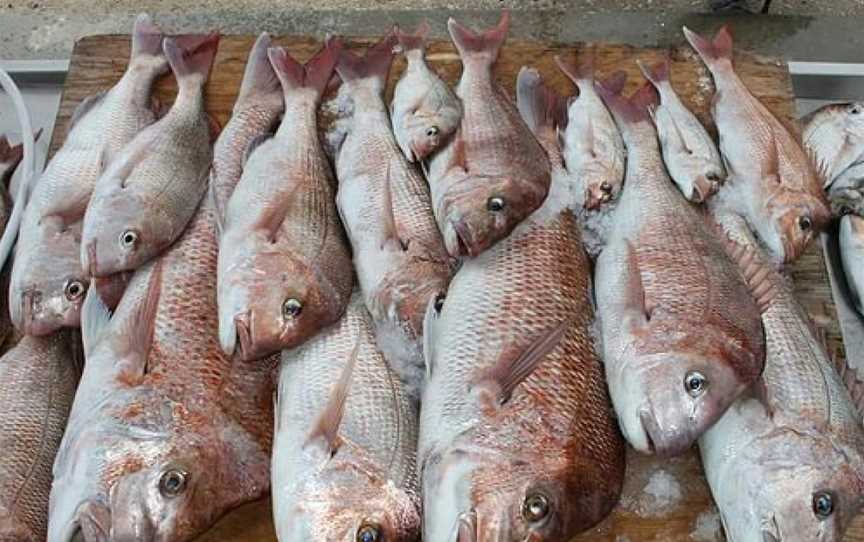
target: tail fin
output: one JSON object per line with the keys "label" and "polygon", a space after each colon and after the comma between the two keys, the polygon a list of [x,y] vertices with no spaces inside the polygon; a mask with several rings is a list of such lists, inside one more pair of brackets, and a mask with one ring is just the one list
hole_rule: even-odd
{"label": "tail fin", "polygon": [[336,53],[338,58],[335,69],[342,80],[347,83],[362,79],[373,78],[380,83],[382,88],[385,86],[393,58],[393,49],[397,42],[396,34],[391,31],[377,43],[368,49],[362,58],[342,48]]}
{"label": "tail fin", "polygon": [[720,29],[715,36],[713,40],[709,40],[692,31],[688,27],[683,27],[683,31],[687,40],[700,56],[705,64],[710,68],[720,60],[727,60],[731,62],[733,41],[728,26],[724,25]]}
{"label": "tail fin", "polygon": [[650,67],[637,58],[637,64],[646,79],[650,81],[658,90],[660,86],[669,82],[670,72],[670,65],[668,57]]}
{"label": "tail fin", "polygon": [[268,50],[271,46],[272,41],[270,35],[264,31],[257,39],[249,55],[239,93],[236,103],[239,104],[249,100],[273,97],[281,101],[282,97],[282,88],[268,57]]}
{"label": "tail fin", "polygon": [[622,69],[613,73],[602,80],[595,83],[595,88],[601,87],[610,93],[618,95],[622,93],[627,81],[627,74]]}
{"label": "tail fin", "polygon": [[467,57],[480,55],[487,56],[490,63],[497,59],[501,47],[506,39],[510,23],[510,11],[504,10],[497,26],[479,34],[457,22],[452,17],[448,21],[448,29],[454,44],[463,60]]}
{"label": "tail fin", "polygon": [[341,42],[337,37],[328,40],[325,46],[320,49],[304,66],[289,55],[285,48],[269,48],[269,55],[270,61],[285,92],[293,89],[306,88],[314,88],[319,98],[324,92],[333,73],[337,58],[342,47]]}
{"label": "tail fin", "polygon": [[131,51],[131,58],[135,58],[142,55],[157,56],[161,56],[164,35],[160,28],[153,24],[151,17],[149,15],[142,13],[136,19],[134,24]]}
{"label": "tail fin", "polygon": [[573,64],[566,61],[559,55],[554,55],[554,60],[559,69],[577,86],[584,82],[591,83],[594,79],[594,51],[592,50],[590,54],[582,55],[578,57],[577,63]]}
{"label": "tail fin", "polygon": [[650,82],[646,82],[641,88],[628,98],[620,94],[620,89],[617,93],[612,89],[608,89],[602,84],[597,85],[598,91],[609,109],[618,120],[626,124],[633,124],[645,121],[650,122],[649,107],[658,105],[658,96],[653,86]]}
{"label": "tail fin", "polygon": [[398,42],[403,52],[414,50],[421,50],[425,49],[426,39],[430,31],[430,25],[424,20],[418,27],[413,34],[408,34],[403,32],[397,28],[396,31]]}
{"label": "tail fin", "polygon": [[217,51],[220,38],[219,33],[215,32],[205,36],[197,35],[189,35],[165,38],[163,46],[164,51],[170,65],[179,83],[183,80],[196,76],[201,77],[202,83],[207,80]]}
{"label": "tail fin", "polygon": [[520,70],[517,80],[517,106],[521,116],[532,132],[536,135],[550,131],[554,135],[555,128],[566,123],[567,102],[545,85],[538,71],[532,68],[523,67]]}

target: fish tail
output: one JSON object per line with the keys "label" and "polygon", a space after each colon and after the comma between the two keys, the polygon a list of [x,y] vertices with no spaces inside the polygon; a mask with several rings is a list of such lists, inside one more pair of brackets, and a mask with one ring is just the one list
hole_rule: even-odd
{"label": "fish tail", "polygon": [[524,121],[535,135],[539,136],[550,132],[554,135],[555,127],[566,123],[566,101],[545,85],[538,71],[535,69],[522,66],[517,79],[517,107]]}
{"label": "fish tail", "polygon": [[579,55],[576,63],[567,62],[564,58],[559,55],[554,55],[554,61],[563,74],[569,78],[577,87],[580,83],[593,81],[594,77],[594,53],[592,49],[590,54]]}
{"label": "fish tail", "polygon": [[160,28],[155,25],[149,15],[142,13],[135,20],[133,31],[131,51],[131,59],[133,60],[140,56],[161,56],[164,35]]}
{"label": "fish tail", "polygon": [[268,57],[268,50],[272,43],[270,35],[264,31],[257,39],[249,55],[236,104],[268,97],[273,97],[281,100],[282,94],[282,87]]}
{"label": "fish tail", "polygon": [[669,59],[665,58],[654,65],[647,65],[640,60],[636,60],[638,65],[645,78],[651,82],[655,87],[659,89],[661,85],[669,83],[670,71]]}
{"label": "fish tail", "polygon": [[721,61],[725,60],[731,62],[732,56],[732,37],[727,25],[723,25],[711,41],[683,26],[683,31],[687,40],[700,56],[708,68],[713,70]]}
{"label": "fish tail", "polygon": [[195,80],[198,86],[202,85],[208,78],[218,47],[220,36],[217,31],[206,35],[188,35],[166,38],[163,44],[163,48],[169,64],[177,79],[179,86],[184,86],[184,81]]}
{"label": "fish tail", "polygon": [[273,68],[286,95],[292,90],[303,88],[314,88],[319,98],[324,92],[332,76],[341,47],[341,41],[337,38],[329,38],[327,42],[305,65],[298,62],[289,54],[285,48],[278,47],[269,49],[268,54]]}
{"label": "fish tail", "polygon": [[365,79],[372,79],[384,89],[393,58],[393,49],[397,42],[396,34],[391,31],[377,43],[368,49],[362,58],[344,49],[339,50],[337,54],[338,59],[335,68],[341,79],[348,84]]}
{"label": "fish tail", "polygon": [[403,52],[414,50],[421,50],[425,49],[426,39],[430,31],[430,27],[427,21],[423,21],[418,27],[413,34],[406,33],[397,28],[396,31],[396,36],[399,44]]}
{"label": "fish tail", "polygon": [[[624,126],[650,120],[649,108],[656,106],[658,102],[658,96],[651,82],[646,82],[641,88],[628,98],[613,89],[607,88],[605,84],[598,84],[597,89],[607,106],[622,126],[622,132]],[[618,83],[616,79],[613,83]]]}
{"label": "fish tail", "polygon": [[481,33],[476,32],[457,22],[451,17],[448,21],[448,29],[454,44],[463,60],[470,57],[479,57],[485,59],[491,64],[497,59],[501,47],[506,39],[510,23],[510,12],[504,9],[498,24],[493,28]]}

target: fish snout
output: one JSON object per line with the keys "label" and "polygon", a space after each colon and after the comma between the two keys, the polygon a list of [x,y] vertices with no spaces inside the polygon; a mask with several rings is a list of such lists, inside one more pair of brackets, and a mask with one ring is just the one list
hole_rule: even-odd
{"label": "fish snout", "polygon": [[699,175],[694,181],[692,193],[690,199],[695,202],[700,203],[704,202],[719,189],[719,181],[711,181],[704,175]]}
{"label": "fish snout", "polygon": [[607,181],[604,181],[598,184],[589,184],[585,191],[585,197],[583,207],[589,210],[593,210],[598,208],[602,205],[611,201],[613,196],[613,185]]}
{"label": "fish snout", "polygon": [[453,542],[477,542],[477,514],[474,510],[468,512],[464,512],[459,515],[454,530]]}
{"label": "fish snout", "polygon": [[454,258],[476,255],[469,230],[460,220],[451,220],[444,236],[445,247],[449,255]]}
{"label": "fish snout", "polygon": [[67,536],[62,538],[62,542],[108,542],[111,538],[111,513],[109,508],[103,504],[92,501],[88,501],[79,506],[74,520],[70,526]]}
{"label": "fish snout", "polygon": [[671,457],[679,455],[685,452],[692,446],[693,440],[690,430],[684,430],[668,431],[663,429],[654,412],[644,408],[639,411],[639,418],[647,439],[648,453],[653,453],[659,456],[667,457]]}

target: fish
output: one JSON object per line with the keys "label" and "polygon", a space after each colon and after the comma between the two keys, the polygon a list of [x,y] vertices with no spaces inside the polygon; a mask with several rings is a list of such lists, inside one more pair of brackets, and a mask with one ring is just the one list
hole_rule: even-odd
{"label": "fish", "polygon": [[430,30],[428,23],[424,22],[417,29],[414,34],[408,34],[397,30],[398,47],[407,60],[407,66],[402,76],[395,86],[391,110],[392,129],[400,148],[409,162],[415,162],[424,160],[446,143],[459,126],[462,114],[461,103],[447,84],[430,68],[425,59],[426,38]]}
{"label": "fish", "polygon": [[[583,57],[579,65],[568,64],[562,57],[556,55],[555,61],[560,70],[575,84],[579,91],[578,96],[569,100],[565,118],[562,124],[562,135],[565,165],[573,181],[584,188],[575,194],[586,210],[595,210],[616,200],[621,191],[624,178],[625,155],[623,142],[615,122],[595,88],[593,56]],[[617,82],[607,81],[607,86],[614,86]]]}
{"label": "fish", "polygon": [[606,376],[612,400],[624,436],[638,452],[671,457],[686,452],[701,434],[717,421],[724,411],[756,381],[765,361],[765,345],[759,310],[739,269],[726,255],[724,247],[701,208],[687,201],[670,179],[663,164],[657,136],[647,108],[657,105],[658,98],[652,85],[647,82],[630,98],[599,88],[623,134],[628,156],[625,187],[616,210],[608,243],[597,259],[595,274],[595,289]]}
{"label": "fish", "polygon": [[154,122],[156,118],[150,99],[153,82],[169,68],[162,52],[162,33],[145,14],[137,18],[133,32],[131,57],[127,69],[119,81],[108,91],[88,97],[75,109],[66,140],[50,161],[41,176],[28,186],[31,195],[27,200],[11,273],[9,293],[11,319],[16,328],[26,334],[45,335],[65,327],[74,328],[80,326],[80,308],[90,284],[89,276],[80,266],[80,245],[82,225],[86,209],[101,171],[138,132]]}
{"label": "fish", "polygon": [[850,102],[826,105],[801,118],[803,144],[821,176],[824,188],[828,188],[848,169],[854,164],[864,160],[864,102]]}
{"label": "fish", "polygon": [[837,176],[827,190],[827,193],[833,216],[837,217],[851,213],[861,216],[864,215],[864,160],[853,164]]}
{"label": "fish", "polygon": [[[604,519],[618,501],[623,484],[625,443],[616,425],[591,329],[594,321],[590,264],[582,247],[577,220],[568,200],[569,185],[564,177],[554,175],[547,200],[506,238],[475,258],[467,259],[453,279],[444,303],[428,305],[424,338],[428,377],[422,399],[419,453],[424,503],[424,539],[431,542],[532,540],[565,542]],[[553,133],[547,113],[548,95],[539,94],[528,69],[521,71],[516,93],[527,98],[521,105],[540,133]]]}
{"label": "fish", "polygon": [[80,333],[72,330],[59,330],[51,335],[40,337],[26,336],[0,359],[0,399],[6,407],[0,421],[0,447],[4,451],[0,458],[0,540],[11,542],[40,542],[46,540],[49,492],[51,488],[53,463],[63,434],[78,382],[83,355],[80,349]]}
{"label": "fish", "polygon": [[463,72],[455,92],[464,107],[460,125],[450,142],[430,159],[427,175],[436,219],[448,252],[454,258],[475,257],[505,237],[546,199],[551,178],[550,166],[543,150],[522,120],[514,103],[493,77],[493,68],[507,35],[510,21],[509,12],[504,11],[497,26],[482,33],[477,33],[452,19],[448,19],[448,29],[463,64]]}
{"label": "fish", "polygon": [[268,57],[268,51],[272,44],[271,36],[264,31],[256,40],[250,52],[237,98],[234,104],[231,117],[220,133],[213,147],[213,158],[209,181],[210,198],[215,206],[217,225],[221,227],[228,200],[241,177],[245,155],[251,143],[258,138],[270,132],[284,112],[283,94],[282,87]]}
{"label": "fish", "polygon": [[273,372],[278,363],[278,356],[250,364],[224,354],[219,344],[216,293],[217,240],[213,205],[206,198],[183,235],[166,253],[142,267],[135,274],[115,312],[111,316],[96,290],[89,291],[83,307],[82,330],[86,364],[54,468],[54,480],[49,501],[49,542],[89,542],[110,540],[183,541],[195,539],[228,511],[267,495],[270,483],[270,459],[273,431]]}
{"label": "fish", "polygon": [[339,51],[336,69],[353,104],[354,111],[335,163],[338,186],[336,201],[341,219],[352,247],[357,279],[367,307],[375,323],[379,346],[396,371],[407,381],[419,381],[422,377],[422,329],[426,308],[431,300],[444,297],[453,266],[435,221],[429,188],[419,172],[405,159],[393,135],[383,95],[396,41],[392,32],[369,49],[361,59],[343,48]]}
{"label": "fish", "polygon": [[721,204],[742,215],[778,263],[789,263],[795,261],[830,220],[830,213],[820,181],[798,137],[793,135],[750,91],[734,71],[732,60],[732,36],[725,25],[710,42],[684,26],[684,34],[712,74],[716,91],[711,111],[719,134],[719,146],[727,173],[727,181],[718,194]]}
{"label": "fish", "polygon": [[419,479],[416,466],[418,419],[417,406],[408,390],[377,348],[373,322],[358,291],[352,298],[342,318],[298,348],[284,351],[279,376],[272,471],[273,505],[277,536],[281,542],[316,540],[337,540],[413,542],[420,539],[421,520]]}
{"label": "fish", "polygon": [[657,131],[665,165],[672,179],[688,200],[699,203],[703,203],[716,192],[725,180],[725,172],[719,151],[712,138],[702,124],[680,99],[670,81],[670,63],[667,57],[653,66],[649,66],[639,60],[637,62],[642,73],[655,87],[660,97],[660,104],[650,112]]}
{"label": "fish", "polygon": [[852,295],[852,301],[858,312],[864,316],[864,265],[862,265],[862,256],[864,256],[864,218],[854,214],[848,214],[841,217],[839,229],[839,243],[842,267],[849,290]]}
{"label": "fish", "polygon": [[[760,305],[767,343],[767,358],[764,371],[753,393],[739,399],[714,426],[701,437],[699,445],[706,476],[726,533],[726,539],[732,542],[759,542],[787,540],[838,541],[843,539],[843,533],[864,505],[864,437],[860,407],[861,382],[856,373],[830,359],[806,312],[793,293],[792,283],[776,269],[770,257],[760,249],[741,218],[731,213],[717,216],[729,240],[729,250],[745,271]],[[844,369],[842,378],[835,369],[839,366]]]}
{"label": "fish", "polygon": [[335,205],[335,180],[319,140],[316,113],[323,93],[331,77],[339,47],[332,39],[330,45],[323,48],[304,65],[297,62],[282,48],[271,48],[268,54],[284,89],[285,120],[273,136],[263,136],[250,143],[241,178],[227,204],[220,241],[217,287],[220,343],[227,354],[233,354],[238,346],[241,359],[254,360],[299,345],[325,327],[337,321],[344,311],[353,288],[353,270],[350,251]]}
{"label": "fish", "polygon": [[133,271],[160,254],[180,236],[194,214],[207,189],[212,153],[211,144],[217,135],[213,120],[204,112],[204,87],[212,67],[219,41],[219,33],[213,33],[206,36],[195,35],[166,38],[163,45],[164,53],[177,80],[179,90],[174,104],[162,118],[136,135],[109,164],[98,180],[87,208],[81,230],[80,267],[92,277],[104,277],[125,271]]}

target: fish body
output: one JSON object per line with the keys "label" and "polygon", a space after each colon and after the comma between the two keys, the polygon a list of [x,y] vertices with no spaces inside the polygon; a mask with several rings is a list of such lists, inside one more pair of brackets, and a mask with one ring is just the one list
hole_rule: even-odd
{"label": "fish body", "polygon": [[[562,146],[565,165],[574,185],[574,197],[587,210],[596,210],[608,203],[615,201],[620,193],[624,179],[624,146],[618,128],[600,96],[595,89],[593,61],[585,58],[578,67],[565,63],[560,57],[556,57],[556,63],[562,71],[579,89],[578,96],[568,101],[563,126]],[[607,81],[610,86],[618,83]]]}
{"label": "fish body", "polygon": [[696,117],[681,100],[671,83],[669,69],[669,60],[665,59],[659,63],[650,67],[639,62],[640,69],[648,80],[654,85],[660,97],[660,103],[651,113],[657,131],[664,162],[671,178],[688,200],[700,203],[705,201],[718,190],[724,180],[725,174],[719,151],[712,138]]}
{"label": "fish body", "polygon": [[417,407],[409,392],[377,348],[373,322],[359,293],[354,295],[341,319],[298,348],[284,351],[280,375],[273,459],[273,486],[274,516],[278,537],[281,542],[316,540],[340,541],[379,540],[412,542],[419,539],[421,525],[419,480],[416,469]]}
{"label": "fish body", "polygon": [[218,33],[207,36],[187,36],[165,39],[163,49],[176,78],[179,90],[175,102],[165,116],[136,135],[109,165],[99,178],[86,211],[81,232],[80,266],[93,277],[104,277],[124,271],[133,271],[162,252],[180,236],[192,217],[206,190],[209,170],[212,158],[210,120],[204,110],[204,88],[218,45]]}
{"label": "fish body", "polygon": [[400,48],[407,61],[406,69],[394,90],[391,120],[397,143],[409,162],[421,161],[427,158],[446,142],[459,126],[462,112],[461,103],[446,83],[430,68],[425,59],[425,41],[430,27],[424,22],[413,35],[397,32]]}
{"label": "fish body", "polygon": [[827,354],[806,312],[794,296],[791,283],[776,270],[739,217],[728,215],[718,219],[734,243],[736,255],[760,296],[767,348],[767,357],[758,392],[738,400],[700,440],[702,460],[714,500],[717,504],[729,542],[758,542],[786,540],[817,541],[841,541],[845,530],[864,504],[864,430],[861,425],[861,414],[856,409],[844,384],[844,380],[861,389],[851,372],[841,379]]}
{"label": "fish body", "polygon": [[396,370],[402,372],[402,366],[417,379],[422,362],[421,339],[425,309],[431,300],[444,295],[450,276],[450,261],[434,218],[428,187],[419,172],[404,158],[392,133],[383,94],[395,39],[391,35],[369,50],[362,59],[345,50],[340,51],[336,69],[353,101],[354,111],[349,130],[339,151],[335,166],[338,180],[337,205],[352,247],[358,281],[366,304],[375,322],[381,348]]}
{"label": "fish body", "polygon": [[332,74],[338,48],[332,45],[323,49],[304,66],[290,57],[284,49],[271,49],[271,59],[284,88],[285,120],[271,138],[260,138],[246,159],[241,178],[227,204],[220,243],[218,285],[220,341],[226,353],[233,353],[238,344],[241,358],[248,360],[261,358],[298,345],[339,318],[344,311],[352,290],[353,270],[349,248],[335,206],[335,180],[319,140],[316,118],[320,98]]}
{"label": "fish body", "polygon": [[429,306],[425,339],[429,377],[423,393],[419,452],[424,494],[424,539],[432,542],[533,540],[566,541],[601,520],[617,502],[624,476],[624,444],[612,415],[601,366],[590,331],[593,322],[590,265],[582,249],[576,218],[568,206],[568,182],[555,176],[546,202],[507,237],[476,257],[465,261],[453,280],[443,307]]}
{"label": "fish body", "polygon": [[859,312],[864,316],[864,218],[853,214],[847,214],[840,219],[839,238],[841,261],[847,284],[853,297],[852,301]]}
{"label": "fish body", "polygon": [[205,201],[183,236],[162,257],[138,270],[112,317],[94,291],[90,292],[83,310],[82,325],[87,362],[53,472],[55,476],[50,499],[48,541],[53,542],[123,540],[156,541],[181,541],[195,538],[231,509],[264,496],[269,489],[273,385],[271,373],[279,358],[249,364],[225,355],[219,345],[216,300],[217,245],[213,207]]}
{"label": "fish body", "polygon": [[65,428],[79,378],[82,358],[76,332],[62,330],[45,337],[24,336],[19,343],[0,358],[0,400],[4,405],[4,413],[0,420],[0,449],[4,450],[0,457],[0,540],[7,542],[40,542],[46,539],[49,492],[51,488],[53,463]]}
{"label": "fish body", "polygon": [[474,257],[505,237],[523,220],[542,204],[548,192],[551,173],[545,153],[521,118],[512,100],[495,80],[492,69],[509,28],[509,12],[504,12],[498,26],[480,35],[452,20],[448,20],[448,27],[463,64],[463,72],[455,93],[462,103],[463,113],[460,126],[448,145],[433,157],[429,165],[428,177],[436,218],[449,254],[454,257]]}
{"label": "fish body", "polygon": [[151,91],[154,80],[168,68],[161,49],[162,35],[146,15],[136,20],[130,61],[125,73],[116,85],[106,92],[85,99],[74,114],[68,136],[39,178],[32,183],[31,194],[24,213],[12,269],[9,293],[11,319],[16,328],[26,334],[45,335],[63,327],[78,327],[80,323],[80,308],[89,285],[87,273],[81,269],[80,248],[82,224],[86,209],[101,171],[139,131],[154,122],[155,115],[151,107]]}
{"label": "fish body", "polygon": [[617,207],[608,244],[598,258],[595,275],[597,303],[607,381],[623,434],[637,451],[669,456],[684,453],[758,377],[764,362],[764,341],[757,307],[737,266],[727,257],[717,236],[709,228],[701,210],[686,200],[667,175],[647,106],[656,105],[656,94],[649,82],[628,99],[604,90],[604,95],[623,133],[628,155],[625,189]]}
{"label": "fish body", "polygon": [[712,42],[685,28],[685,35],[712,73],[716,90],[712,112],[719,134],[719,146],[726,166],[728,181],[719,193],[724,203],[743,216],[777,261],[790,262],[798,258],[831,217],[820,181],[801,144],[773,114],[752,94],[734,71],[732,63],[732,39],[727,28],[723,26]]}
{"label": "fish body", "polygon": [[826,188],[831,185],[848,169],[854,164],[864,160],[864,103],[860,102],[829,104],[811,113],[802,119],[803,128],[802,136],[805,149],[809,152]]}

